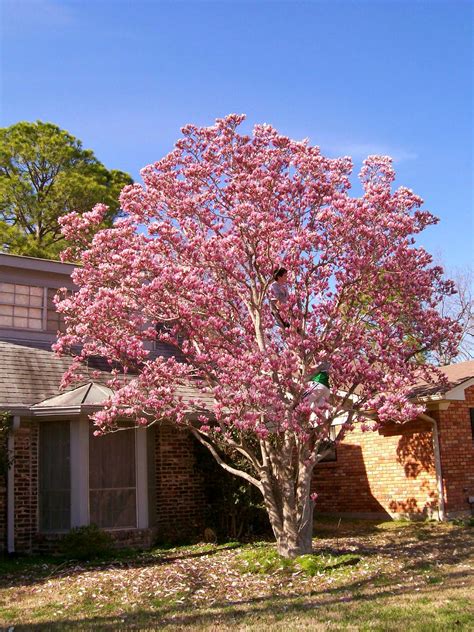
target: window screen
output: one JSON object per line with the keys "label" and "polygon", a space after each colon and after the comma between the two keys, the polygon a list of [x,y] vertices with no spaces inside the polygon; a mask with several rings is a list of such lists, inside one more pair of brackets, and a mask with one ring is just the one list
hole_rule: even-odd
{"label": "window screen", "polygon": [[5,283],[0,283],[0,326],[39,330],[43,330],[44,294],[44,288],[40,287],[19,284]]}
{"label": "window screen", "polygon": [[136,527],[136,484],[135,461],[135,433],[133,429],[115,432],[99,437],[94,436],[95,427],[91,424],[90,429],[89,452],[89,478],[90,522],[102,528],[121,528]]}
{"label": "window screen", "polygon": [[69,530],[71,521],[70,455],[70,422],[58,421],[52,422],[41,422],[39,428],[39,503],[40,531],[45,532]]}

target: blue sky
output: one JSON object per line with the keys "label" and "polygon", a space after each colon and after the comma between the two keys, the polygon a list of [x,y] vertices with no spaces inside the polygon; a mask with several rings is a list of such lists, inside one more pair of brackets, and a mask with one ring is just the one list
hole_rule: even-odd
{"label": "blue sky", "polygon": [[356,174],[365,155],[380,153],[394,156],[399,183],[411,187],[425,199],[426,207],[441,218],[441,224],[428,230],[419,241],[449,267],[463,266],[472,261],[474,249],[473,158],[473,48],[474,4],[471,0],[427,1],[406,0],[338,1],[201,1],[85,0],[74,2],[59,0],[2,0],[1,125],[7,126],[21,120],[53,121],[81,139],[107,167],[126,170],[138,179],[140,168],[166,154],[178,137],[184,123],[211,124],[215,118],[231,112],[247,113],[249,125],[267,121],[292,138],[308,138],[328,155],[353,155]]}

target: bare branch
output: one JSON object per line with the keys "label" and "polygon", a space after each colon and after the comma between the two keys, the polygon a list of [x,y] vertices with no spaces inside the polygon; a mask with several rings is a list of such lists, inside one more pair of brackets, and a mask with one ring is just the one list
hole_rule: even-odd
{"label": "bare branch", "polygon": [[197,429],[190,427],[190,430],[199,442],[209,450],[217,462],[222,468],[230,473],[242,478],[259,489],[263,495],[263,487],[262,483],[248,473],[228,465],[220,456],[214,446],[206,441],[201,433]]}

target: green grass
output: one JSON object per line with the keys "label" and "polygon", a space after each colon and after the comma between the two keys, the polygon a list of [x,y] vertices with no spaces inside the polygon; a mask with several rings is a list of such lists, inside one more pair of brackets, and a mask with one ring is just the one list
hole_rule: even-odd
{"label": "green grass", "polygon": [[356,565],[360,562],[361,558],[360,556],[354,554],[328,555],[306,555],[296,558],[295,563],[308,575],[313,576],[318,574],[332,571],[344,567]]}
{"label": "green grass", "polygon": [[289,573],[302,572],[309,576],[312,576],[323,573],[333,571],[342,567],[355,565],[361,560],[360,556],[353,554],[332,555],[326,554],[321,555],[311,554],[302,555],[294,559],[288,559],[279,555],[273,546],[269,545],[261,545],[243,551],[239,556],[240,568],[243,573],[264,574],[272,574],[280,572]]}
{"label": "green grass", "polygon": [[253,548],[242,552],[239,557],[241,571],[256,574],[267,574],[282,571],[286,571],[290,572],[294,570],[295,565],[293,560],[287,559],[280,556],[274,548],[266,547],[260,548]]}
{"label": "green grass", "polygon": [[174,546],[161,545],[144,552],[121,552],[107,560],[69,563],[55,558],[22,558],[2,560],[0,564],[0,628],[12,626],[56,632],[86,630],[184,629],[213,632],[240,629],[256,631],[331,630],[395,632],[470,631],[474,629],[473,578],[474,532],[463,525],[439,525],[431,523],[371,523],[326,521],[317,525],[318,538],[313,541],[314,553],[292,560],[281,558],[272,543],[241,544],[236,542]]}

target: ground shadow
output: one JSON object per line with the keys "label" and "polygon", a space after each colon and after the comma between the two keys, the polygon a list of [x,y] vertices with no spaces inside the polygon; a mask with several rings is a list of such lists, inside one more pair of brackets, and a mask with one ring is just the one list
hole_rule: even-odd
{"label": "ground shadow", "polygon": [[[184,603],[180,606],[166,606],[152,610],[140,610],[134,613],[77,620],[64,619],[36,624],[15,625],[15,632],[30,630],[63,630],[142,629],[146,626],[159,627],[170,625],[174,627],[195,625],[204,626],[209,624],[230,625],[239,625],[249,616],[259,616],[284,614],[285,616],[310,610],[325,612],[331,606],[340,605],[342,601],[358,601],[362,603],[368,603],[388,597],[402,598],[412,592],[412,587],[401,584],[392,584],[386,588],[371,594],[360,594],[364,589],[372,584],[374,577],[369,577],[364,580],[359,580],[348,585],[331,589],[312,590],[293,596],[277,595],[257,597],[249,599],[216,602],[201,611],[194,606]],[[455,572],[450,575],[450,579],[453,583],[465,580],[467,572]],[[436,594],[439,589],[435,586],[426,585],[418,594]],[[350,598],[346,593],[351,593]]]}

